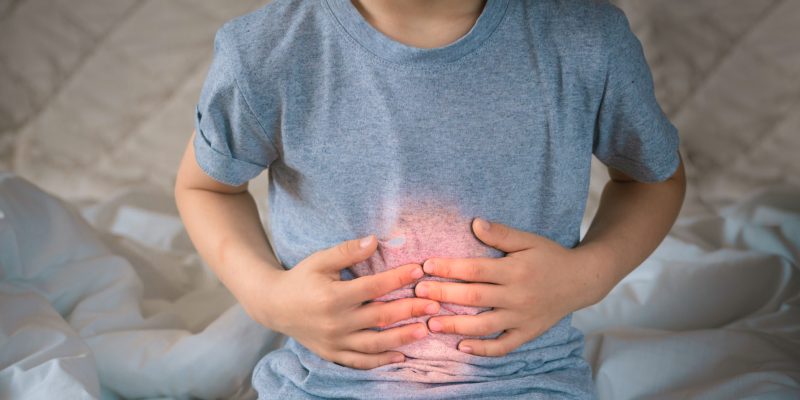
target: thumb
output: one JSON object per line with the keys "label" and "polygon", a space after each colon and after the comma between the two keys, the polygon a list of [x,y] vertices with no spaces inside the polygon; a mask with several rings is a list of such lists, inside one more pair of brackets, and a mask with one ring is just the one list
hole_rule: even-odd
{"label": "thumb", "polygon": [[474,218],[472,225],[472,229],[476,237],[482,242],[490,246],[498,249],[506,253],[511,253],[533,248],[539,243],[541,237],[533,233],[519,230],[497,222],[492,222],[479,218]]}
{"label": "thumb", "polygon": [[367,259],[375,252],[377,243],[373,234],[362,238],[344,241],[334,246],[314,253],[307,259],[307,263],[314,268],[321,272],[330,273],[334,273],[358,263]]}

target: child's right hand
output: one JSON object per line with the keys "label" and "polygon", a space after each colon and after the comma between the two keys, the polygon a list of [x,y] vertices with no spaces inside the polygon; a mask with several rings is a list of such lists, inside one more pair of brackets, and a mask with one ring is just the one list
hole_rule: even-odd
{"label": "child's right hand", "polygon": [[291,337],[322,358],[341,365],[358,369],[369,369],[395,362],[402,362],[405,358],[402,353],[390,350],[425,337],[429,333],[425,323],[416,323],[379,331],[368,329],[375,327],[384,327],[409,318],[435,314],[439,311],[439,302],[420,298],[407,298],[386,302],[374,302],[364,303],[414,282],[424,275],[420,264],[408,264],[377,274],[346,281],[339,279],[341,270],[368,258],[377,250],[374,235],[366,237],[366,247],[360,247],[358,239],[346,241],[332,247],[315,252],[288,271],[279,272],[277,280],[270,286],[272,293],[265,293],[267,306],[258,307],[263,314],[256,313],[256,319],[265,326]]}

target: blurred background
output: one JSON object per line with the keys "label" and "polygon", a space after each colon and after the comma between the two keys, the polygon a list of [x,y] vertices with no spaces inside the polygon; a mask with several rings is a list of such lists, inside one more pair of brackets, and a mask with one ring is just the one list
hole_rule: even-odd
{"label": "blurred background", "polygon": [[212,57],[214,32],[226,21],[268,2],[264,1],[175,0],[157,1],[129,0],[63,0],[1,0],[0,5],[0,91],[0,167],[14,171],[49,191],[70,200],[87,201],[102,199],[116,189],[143,184],[152,184],[171,191],[179,161],[193,129],[193,109]]}
{"label": "blurred background", "polygon": [[[178,164],[193,129],[194,107],[212,57],[214,32],[226,21],[268,3],[261,0],[0,0],[0,179],[0,253],[3,277],[0,293],[0,398],[32,393],[33,388],[59,387],[61,398],[174,397],[254,398],[247,382],[253,365],[278,339],[249,320],[194,253],[175,210],[171,194]],[[800,0],[617,0],[643,45],[654,78],[657,99],[678,130],[690,185],[679,222],[661,247],[601,303],[575,314],[574,324],[588,334],[585,357],[592,362],[600,398],[800,398],[800,280],[797,269],[800,250]],[[608,175],[595,159],[585,223],[590,222]],[[264,219],[267,194],[266,172],[249,184]],[[89,224],[65,217],[61,204],[10,176],[18,176],[77,210]],[[131,315],[137,316],[110,324],[96,315]],[[86,283],[103,279],[120,286],[114,290]],[[99,253],[72,251],[91,241]],[[95,296],[126,293],[100,302]],[[92,318],[79,317],[89,307]]]}

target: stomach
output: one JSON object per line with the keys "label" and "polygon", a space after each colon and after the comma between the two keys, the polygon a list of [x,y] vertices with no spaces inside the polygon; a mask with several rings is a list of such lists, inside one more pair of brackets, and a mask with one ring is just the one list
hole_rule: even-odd
{"label": "stomach", "polygon": [[[378,237],[378,245],[376,250],[368,259],[349,268],[351,274],[354,278],[379,273],[410,263],[422,264],[429,258],[501,257],[504,253],[481,242],[472,233],[471,224],[473,216],[464,216],[456,207],[428,202],[422,203],[405,203],[393,219],[392,227],[386,237]],[[440,361],[464,361],[468,355],[458,350],[457,345],[465,336],[454,334],[448,334],[431,332],[426,337],[395,349],[405,354],[408,361],[413,363],[417,360]],[[440,311],[435,315],[410,318],[382,328],[389,329],[407,324],[421,322],[426,323],[428,318],[441,315],[475,315],[491,308],[475,307],[447,303],[441,303]],[[414,283],[375,299],[377,301],[389,301],[404,298],[414,297]],[[425,274],[417,283],[425,280],[450,281],[455,280],[432,276]]]}

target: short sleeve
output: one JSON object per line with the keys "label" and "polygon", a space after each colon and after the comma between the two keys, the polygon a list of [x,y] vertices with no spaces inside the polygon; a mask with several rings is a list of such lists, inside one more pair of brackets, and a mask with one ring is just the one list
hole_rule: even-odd
{"label": "short sleeve", "polygon": [[273,129],[267,130],[265,126],[274,127],[273,119],[276,114],[275,105],[267,99],[250,99],[242,89],[246,87],[241,82],[237,72],[243,69],[234,47],[227,44],[224,26],[215,34],[214,47],[214,56],[201,91],[196,107],[195,127],[196,135],[193,144],[198,165],[204,172],[217,181],[230,185],[238,186],[254,178],[269,166],[279,156],[273,140],[274,133]]}
{"label": "short sleeve", "polygon": [[598,159],[606,165],[617,169],[641,182],[661,182],[672,176],[679,165],[679,137],[677,129],[668,119],[657,102],[654,91],[653,79],[640,42],[631,30],[626,15],[615,6],[611,6],[611,20],[606,26],[607,64],[604,91],[598,111],[594,135],[593,152]]}

